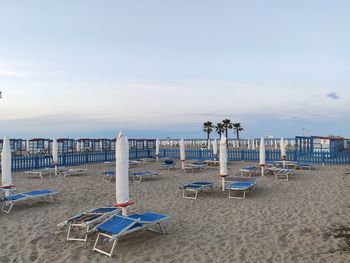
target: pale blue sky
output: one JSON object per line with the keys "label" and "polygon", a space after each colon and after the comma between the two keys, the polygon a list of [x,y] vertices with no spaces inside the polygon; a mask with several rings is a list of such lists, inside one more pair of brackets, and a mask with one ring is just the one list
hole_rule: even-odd
{"label": "pale blue sky", "polygon": [[87,1],[34,1],[0,1],[0,89],[4,95],[0,102],[0,136],[7,135],[11,137],[58,136],[103,136],[112,137],[122,128],[129,136],[152,137],[195,137],[206,136],[201,131],[201,124],[209,119],[215,123],[227,117],[236,122],[241,122],[245,130],[243,137],[258,137],[268,135],[290,137],[301,133],[304,127],[308,134],[319,135],[335,134],[350,137],[350,1],[193,1]]}

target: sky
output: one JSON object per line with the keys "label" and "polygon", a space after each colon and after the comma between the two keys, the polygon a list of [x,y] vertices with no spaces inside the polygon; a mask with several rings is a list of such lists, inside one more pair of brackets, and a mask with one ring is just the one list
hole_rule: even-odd
{"label": "sky", "polygon": [[247,138],[266,136],[291,137],[298,135],[338,135],[350,138],[350,1],[295,0],[291,1],[179,0],[175,1],[153,0],[142,1],[106,0],[52,0],[10,1],[0,0],[0,92],[0,137],[4,136],[28,138],[37,137],[115,137],[119,130],[123,130],[129,137],[152,138],[206,138],[201,125],[209,120],[216,124],[227,117],[233,122],[240,122],[244,130],[240,136]]}

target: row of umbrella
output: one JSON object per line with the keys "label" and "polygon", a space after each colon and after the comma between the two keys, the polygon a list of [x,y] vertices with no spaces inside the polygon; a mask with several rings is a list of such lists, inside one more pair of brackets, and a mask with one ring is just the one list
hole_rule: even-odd
{"label": "row of umbrella", "polygon": [[[116,201],[115,206],[121,207],[123,215],[127,215],[127,207],[133,203],[129,199],[129,146],[127,137],[120,133],[117,139],[116,148],[115,155],[116,153],[116,174],[119,176],[116,176]],[[3,143],[3,148],[1,154],[1,170],[2,176],[1,185],[5,190],[5,195],[8,196],[9,195],[10,187],[13,187],[12,181],[11,166],[11,157],[10,142],[9,137],[5,136]],[[57,140],[54,138],[52,148],[53,163],[57,173],[57,167],[59,163],[58,154],[58,147]]]}

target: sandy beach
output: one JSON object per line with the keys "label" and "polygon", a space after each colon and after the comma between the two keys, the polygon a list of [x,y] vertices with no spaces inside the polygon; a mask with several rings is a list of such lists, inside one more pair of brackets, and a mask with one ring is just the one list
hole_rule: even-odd
{"label": "sandy beach", "polygon": [[[1,231],[0,248],[0,262],[350,262],[350,253],[341,253],[341,239],[325,235],[334,224],[350,226],[350,166],[317,166],[311,171],[297,171],[289,181],[275,181],[272,176],[259,177],[258,189],[248,193],[245,200],[228,199],[228,193],[219,190],[218,167],[210,167],[203,172],[189,173],[185,174],[178,169],[170,171],[160,170],[159,163],[148,163],[143,167],[131,168],[135,171],[142,170],[161,171],[161,176],[143,180],[141,183],[130,183],[130,195],[135,204],[130,207],[129,212],[154,211],[166,214],[171,217],[164,225],[168,235],[163,236],[147,231],[139,231],[123,237],[118,241],[116,250],[112,259],[91,251],[96,236],[91,236],[87,243],[81,242],[65,242],[67,228],[58,228],[57,224],[81,211],[111,204],[115,198],[115,182],[103,182],[101,172],[112,169],[105,164],[85,165],[89,171],[87,175],[71,176],[64,179],[53,178],[49,179],[29,178],[22,173],[13,173],[13,179],[18,192],[35,189],[53,188],[59,192],[55,202],[51,204],[43,201],[23,202],[15,206],[10,214],[1,213],[0,218]],[[211,181],[216,182],[216,190],[211,193],[200,193],[198,200],[184,200],[179,185],[196,180]],[[238,169],[253,163],[230,162],[229,166],[229,175],[239,175]]]}

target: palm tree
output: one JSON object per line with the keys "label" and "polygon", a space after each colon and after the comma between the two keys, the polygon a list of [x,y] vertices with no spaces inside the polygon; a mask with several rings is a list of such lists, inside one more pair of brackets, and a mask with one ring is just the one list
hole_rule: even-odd
{"label": "palm tree", "polygon": [[226,120],[225,118],[222,122],[225,132],[226,138],[227,139],[226,142],[228,148],[228,130],[233,128],[233,123],[232,125],[231,120],[226,118]]}
{"label": "palm tree", "polygon": [[203,124],[203,131],[207,133],[207,141],[209,144],[210,134],[213,130],[212,128],[215,127],[212,124],[212,122],[208,121],[204,123]]}
{"label": "palm tree", "polygon": [[224,125],[221,123],[217,123],[216,127],[215,125],[216,131],[219,135],[220,139],[221,139],[222,134],[225,130]]}
{"label": "palm tree", "polygon": [[239,140],[239,132],[245,130],[241,127],[241,123],[235,123],[231,124],[233,125],[234,132],[237,136],[237,140]]}

